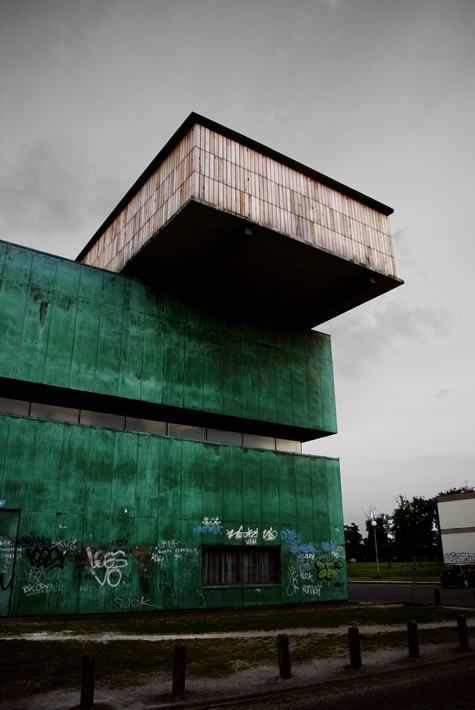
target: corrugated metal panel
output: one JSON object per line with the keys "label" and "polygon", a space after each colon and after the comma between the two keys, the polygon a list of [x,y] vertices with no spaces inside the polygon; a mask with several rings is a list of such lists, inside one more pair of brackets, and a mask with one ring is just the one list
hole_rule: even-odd
{"label": "corrugated metal panel", "polygon": [[[11,614],[79,613],[223,606],[311,601],[346,597],[345,565],[334,565],[345,558],[338,462],[334,460],[134,433],[0,415],[0,430],[2,438],[0,480],[7,507],[21,510]],[[281,584],[274,586],[207,588],[201,585],[201,545],[281,545]],[[0,536],[4,534],[0,509]]]}
{"label": "corrugated metal panel", "polygon": [[0,326],[2,334],[2,348],[0,354],[0,377],[9,378],[174,407],[302,428],[316,433],[336,431],[335,408],[329,337],[312,331],[281,331],[208,315],[204,311],[164,294],[153,292],[144,283],[42,254],[41,269],[45,269],[45,284],[41,283],[41,272],[32,268],[34,252],[10,244],[0,294]]}

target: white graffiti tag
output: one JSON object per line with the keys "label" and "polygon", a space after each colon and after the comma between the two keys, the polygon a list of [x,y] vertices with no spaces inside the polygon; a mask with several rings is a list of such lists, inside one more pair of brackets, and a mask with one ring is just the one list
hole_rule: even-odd
{"label": "white graffiti tag", "polygon": [[299,593],[299,585],[297,573],[296,569],[293,567],[288,568],[289,576],[289,580],[286,592],[287,596],[291,596],[295,593]]}
{"label": "white graffiti tag", "polygon": [[272,529],[272,527],[269,529],[265,529],[263,532],[263,540],[266,541],[274,541],[278,535],[278,531]]}
{"label": "white graffiti tag", "polygon": [[[86,550],[88,561],[93,576],[100,586],[104,587],[106,584],[111,587],[117,587],[122,580],[122,568],[128,565],[125,556],[125,552],[121,550],[106,553],[102,550],[98,550],[93,554],[91,548],[87,547]],[[98,570],[104,570],[103,579],[98,574]]]}
{"label": "white graffiti tag", "polygon": [[239,529],[235,531],[234,529],[226,531],[226,536],[230,539],[234,538],[237,539],[244,539],[248,545],[253,545],[257,544],[258,529],[254,530],[248,527],[247,531],[244,530],[242,524]]}

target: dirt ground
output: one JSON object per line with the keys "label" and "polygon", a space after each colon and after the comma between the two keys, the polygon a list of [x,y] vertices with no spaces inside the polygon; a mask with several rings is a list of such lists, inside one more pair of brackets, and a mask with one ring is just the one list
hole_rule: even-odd
{"label": "dirt ground", "polygon": [[[352,670],[349,665],[349,658],[336,658],[292,665],[292,678],[285,680],[280,680],[278,665],[261,665],[252,669],[239,670],[239,661],[235,666],[236,673],[222,678],[214,679],[187,677],[184,697],[171,695],[172,681],[170,675],[158,674],[152,679],[125,689],[117,689],[96,683],[94,700],[97,710],[148,710],[175,707],[206,707],[213,703],[255,694],[278,692],[284,689],[333,681],[340,683],[356,674],[366,674],[407,668],[408,664],[423,664],[454,657],[461,652],[455,644],[440,644],[432,646],[422,646],[419,660],[408,659],[408,650],[400,647],[366,654],[362,659],[363,667],[359,670]],[[0,700],[0,710],[72,710],[80,707],[80,687],[75,692],[54,692],[13,701],[6,699]],[[145,636],[132,636],[109,633],[94,635],[88,634],[87,639],[109,644],[115,640],[148,639]],[[51,634],[41,632],[14,637],[32,641],[71,639],[71,635],[66,632]],[[275,632],[250,632],[238,634],[243,638],[275,636]],[[360,633],[382,631],[389,631],[391,627],[382,626],[360,627]],[[219,653],[219,639],[231,634],[200,634],[199,638],[216,639],[216,648]],[[196,635],[182,635],[172,637],[178,642],[199,637]],[[309,629],[297,630],[288,631],[289,636],[309,634]],[[170,637],[154,636],[148,640],[154,641],[170,640]],[[347,634],[347,628],[332,629],[331,633]],[[425,624],[419,628],[433,628],[441,624]],[[310,632],[325,634],[331,630],[321,629]]]}

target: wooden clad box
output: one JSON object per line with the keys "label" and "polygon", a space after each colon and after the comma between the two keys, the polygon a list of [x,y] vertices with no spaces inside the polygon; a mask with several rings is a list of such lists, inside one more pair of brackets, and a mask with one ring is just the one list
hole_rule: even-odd
{"label": "wooden clad box", "polygon": [[397,277],[389,221],[392,209],[233,131],[192,113],[129,191],[77,258],[84,263],[150,280],[167,278],[189,286],[191,277],[194,290],[200,290],[200,277],[208,290],[214,286],[214,298],[224,296],[245,306],[258,303],[282,318],[313,326],[403,283]]}

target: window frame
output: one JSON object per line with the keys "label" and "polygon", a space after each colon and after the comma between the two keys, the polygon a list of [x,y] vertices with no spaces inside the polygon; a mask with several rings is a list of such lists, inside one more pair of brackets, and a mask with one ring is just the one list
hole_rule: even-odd
{"label": "window frame", "polygon": [[[281,586],[281,545],[265,546],[219,545],[202,545],[202,564],[201,583],[203,587],[209,588],[238,587]],[[236,553],[238,562],[237,579],[226,579],[226,562],[225,557],[226,553]],[[244,562],[246,555],[251,558],[257,556],[257,579],[245,580]],[[209,568],[210,558],[219,559],[219,566],[214,568],[212,581],[206,581],[205,577]],[[267,556],[267,574],[263,561]],[[219,576],[220,580],[215,579]]]}

